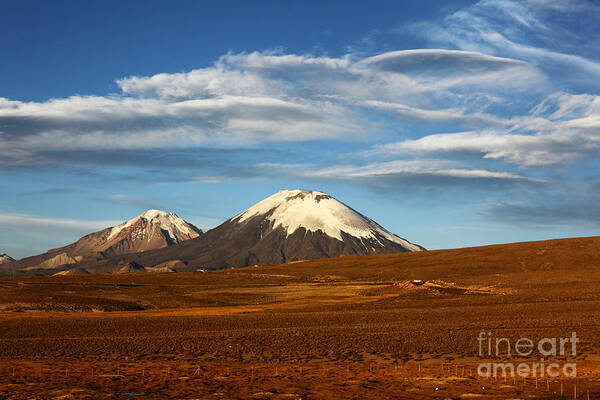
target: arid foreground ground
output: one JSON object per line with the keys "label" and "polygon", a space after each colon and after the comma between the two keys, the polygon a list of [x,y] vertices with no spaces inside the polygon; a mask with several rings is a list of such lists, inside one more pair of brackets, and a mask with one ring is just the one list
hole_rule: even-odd
{"label": "arid foreground ground", "polygon": [[[600,238],[584,238],[421,253],[330,259],[207,273],[103,275],[0,279],[0,398],[21,399],[181,398],[192,399],[422,399],[486,398],[495,399],[540,398],[600,398]],[[568,337],[574,331],[580,339],[576,356],[549,357],[544,362],[577,363],[577,378],[487,378],[477,376],[475,369],[480,362],[477,339],[481,331],[512,340]],[[490,362],[540,362],[538,354],[521,360],[505,357]],[[408,282],[414,278],[428,281],[420,287]]]}

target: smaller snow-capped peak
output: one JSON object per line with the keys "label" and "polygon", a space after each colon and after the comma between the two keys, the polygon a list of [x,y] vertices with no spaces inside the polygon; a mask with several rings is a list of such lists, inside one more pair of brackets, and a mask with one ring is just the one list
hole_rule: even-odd
{"label": "smaller snow-capped peak", "polygon": [[164,218],[169,216],[170,215],[177,217],[177,215],[173,213],[166,212],[161,210],[154,209],[150,209],[138,216],[139,217],[144,218],[149,220],[157,218]]}
{"label": "smaller snow-capped peak", "polygon": [[120,225],[111,228],[111,231],[106,240],[110,240],[119,235],[122,231],[143,221],[147,221],[151,225],[156,226],[169,235],[170,239],[176,242],[197,237],[202,233],[202,232],[173,213],[163,211],[154,209],[151,209],[132,219],[127,221]]}
{"label": "smaller snow-capped peak", "polygon": [[372,239],[379,241],[378,236],[390,241],[401,245],[409,251],[422,251],[421,247],[413,244],[388,231],[372,220],[366,217],[332,197],[322,192],[306,190],[283,190],[258,203],[232,219],[241,223],[251,218],[264,215],[273,224],[273,228],[283,227],[288,237],[301,227],[309,231],[321,231],[328,236],[343,241],[342,233],[361,239]]}
{"label": "smaller snow-capped peak", "polygon": [[192,226],[182,219],[178,217],[175,213],[166,212],[159,210],[152,209],[145,212],[140,217],[150,221],[158,223],[162,229],[168,230],[173,227],[177,228],[181,232],[189,236],[197,236],[198,232]]}
{"label": "smaller snow-capped peak", "polygon": [[16,260],[14,259],[8,255],[4,253],[0,253],[0,264],[3,264],[13,262]]}

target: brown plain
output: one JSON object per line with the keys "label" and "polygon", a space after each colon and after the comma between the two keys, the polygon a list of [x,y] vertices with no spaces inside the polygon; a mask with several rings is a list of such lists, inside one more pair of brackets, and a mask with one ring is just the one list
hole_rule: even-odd
{"label": "brown plain", "polygon": [[[591,237],[436,251],[304,261],[272,266],[259,266],[211,272],[168,274],[138,274],[0,278],[0,398],[90,398],[324,399],[539,398],[555,398],[578,391],[578,398],[600,398],[599,372],[600,358],[600,237]],[[477,336],[483,330],[511,339],[570,336],[573,330],[581,340],[577,355],[578,379],[540,379],[520,381],[478,378],[474,371],[479,362]],[[419,287],[409,282],[419,278],[427,282]]]}

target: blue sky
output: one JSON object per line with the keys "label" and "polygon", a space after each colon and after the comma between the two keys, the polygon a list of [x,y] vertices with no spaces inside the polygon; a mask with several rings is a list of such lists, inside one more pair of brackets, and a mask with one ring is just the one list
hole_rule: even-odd
{"label": "blue sky", "polygon": [[600,6],[590,1],[486,0],[446,2],[423,1],[383,2],[270,2],[118,1],[89,2],[1,1],[0,23],[0,194],[0,251],[19,258],[72,242],[82,235],[129,219],[152,207],[171,211],[207,230],[284,187],[324,190],[397,234],[431,249],[560,237],[597,235],[600,227],[600,183],[598,155],[600,148]]}

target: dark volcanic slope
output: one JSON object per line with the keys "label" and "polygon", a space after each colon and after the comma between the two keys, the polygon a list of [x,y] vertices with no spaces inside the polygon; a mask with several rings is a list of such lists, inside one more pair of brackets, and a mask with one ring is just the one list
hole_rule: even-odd
{"label": "dark volcanic slope", "polygon": [[136,254],[126,258],[146,266],[158,264],[165,261],[178,259],[189,263],[183,270],[247,266],[257,264],[276,264],[305,259],[312,259],[354,255],[375,254],[383,254],[409,251],[397,244],[384,239],[379,242],[374,240],[362,241],[348,235],[343,235],[343,241],[333,240],[320,231],[313,232],[301,227],[288,237],[282,228],[261,227],[265,222],[260,218],[255,218],[247,224],[239,224],[229,221],[210,231],[201,237],[169,248]]}

